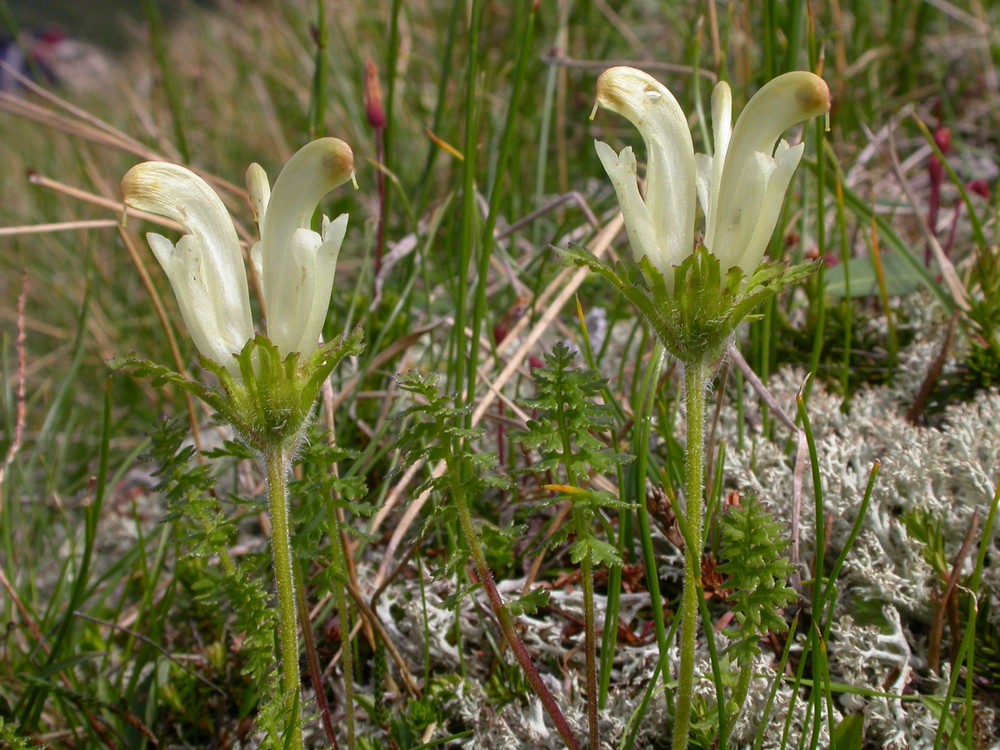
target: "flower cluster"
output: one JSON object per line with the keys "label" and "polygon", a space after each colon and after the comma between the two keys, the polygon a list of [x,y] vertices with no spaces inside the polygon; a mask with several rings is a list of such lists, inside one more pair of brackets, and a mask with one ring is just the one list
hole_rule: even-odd
{"label": "flower cluster", "polygon": [[[321,234],[310,229],[311,216],[324,195],[353,176],[353,154],[349,146],[337,138],[322,138],[305,145],[287,162],[271,191],[265,171],[255,163],[247,171],[247,183],[262,238],[250,253],[261,281],[268,336],[282,358],[298,352],[305,361],[318,345],[330,300],[337,258],[349,219],[345,213],[331,222],[324,216]],[[202,178],[182,166],[163,162],[144,162],[127,171],[120,188],[126,205],[178,221],[188,231],[176,244],[156,233],[146,234],[151,248],[171,282],[185,323],[200,354],[240,378],[240,369],[236,357],[254,335],[245,264],[234,225],[221,199]]]}
{"label": "flower cluster", "polygon": [[803,153],[803,143],[793,147],[779,137],[784,131],[798,123],[827,112],[831,106],[828,85],[815,74],[800,71],[784,74],[767,83],[750,101],[733,127],[732,122],[732,97],[729,85],[720,81],[711,96],[715,155],[695,154],[687,118],[671,92],[650,75],[630,67],[613,67],[604,72],[597,81],[597,105],[627,117],[639,130],[647,148],[646,191],[641,197],[636,181],[636,158],[630,146],[617,153],[604,142],[596,142],[597,153],[615,188],[636,262],[646,257],[672,286],[671,268],[680,264],[694,252],[696,194],[706,218],[703,244],[719,261],[723,272],[736,266],[749,276],[759,264],[778,219],[785,192]]}

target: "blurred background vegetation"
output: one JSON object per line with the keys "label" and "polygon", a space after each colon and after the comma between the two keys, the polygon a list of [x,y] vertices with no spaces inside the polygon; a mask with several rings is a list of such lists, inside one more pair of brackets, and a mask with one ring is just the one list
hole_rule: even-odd
{"label": "blurred background vegetation", "polygon": [[[373,507],[398,490],[392,376],[410,367],[441,373],[444,388],[473,405],[489,392],[483,381],[466,391],[469,341],[478,342],[484,364],[520,320],[539,321],[564,267],[551,248],[593,238],[588,210],[604,225],[618,208],[593,149],[593,139],[639,146],[630,124],[605,112],[591,122],[594,80],[609,64],[634,63],[667,82],[691,117],[697,150],[706,149],[710,87],[721,76],[732,83],[738,108],[765,80],[792,68],[821,71],[834,96],[831,122],[806,125],[807,153],[772,245],[772,256],[826,259],[825,270],[769,307],[741,340],[746,359],[765,378],[782,363],[800,363],[841,394],[900,378],[898,351],[917,342],[944,353],[946,373],[908,373],[930,389],[915,421],[1000,382],[1000,274],[995,243],[1000,8],[996,4],[862,1],[683,3],[595,0],[541,2],[529,27],[530,2],[332,2],[321,25],[315,2],[53,2],[7,2],[5,15],[23,30],[59,25],[68,37],[94,45],[73,55],[45,93],[22,87],[0,94],[0,413],[0,454],[17,446],[0,491],[0,567],[8,583],[0,608],[6,634],[0,668],[0,716],[14,716],[28,686],[47,691],[46,709],[29,724],[32,735],[54,747],[233,746],[236,735],[250,736],[254,686],[244,683],[227,613],[199,604],[196,582],[208,566],[183,567],[183,534],[164,531],[162,502],[151,489],[148,436],[161,414],[186,419],[207,430],[208,416],[194,409],[186,416],[180,393],[110,373],[106,362],[129,352],[179,368],[197,367],[170,292],[140,233],[156,228],[134,219],[121,232],[118,179],[131,165],[150,157],[182,161],[213,180],[234,213],[243,240],[256,232],[241,184],[246,166],[256,160],[272,175],[311,134],[336,135],[354,147],[359,188],[329,195],[322,212],[351,214],[326,331],[330,337],[361,324],[366,332],[367,352],[337,384],[351,387],[336,426],[338,443],[359,454],[348,473],[365,479]],[[613,292],[593,278],[579,287],[580,304],[594,327],[596,366],[628,405],[649,339]],[[660,406],[664,476],[676,475],[684,459],[670,437],[678,388],[668,382]],[[581,343],[580,325],[570,305],[551,322],[531,356],[538,357],[561,338]],[[218,691],[190,681],[166,690],[179,671],[160,651],[186,654]],[[484,500],[477,511],[491,521],[506,522],[531,496]],[[376,130],[366,115],[365,74],[380,87],[387,126]],[[340,646],[334,617],[325,608],[314,622],[327,658]],[[502,430],[511,414],[494,408],[490,446],[519,469]],[[381,555],[390,530],[370,529],[375,536],[356,543],[359,564]],[[491,551],[500,578],[520,576],[519,556],[509,548]],[[513,400],[532,394],[525,353],[523,370],[506,393]],[[521,695],[517,676],[501,673],[493,695]],[[485,202],[496,194],[497,233],[484,236]],[[88,520],[97,477],[105,491],[102,518]],[[485,268],[483,317],[474,310],[477,268]],[[56,667],[42,653],[54,632],[64,645]],[[434,536],[422,566],[451,543]],[[225,476],[229,486],[256,487],[235,469]],[[254,511],[236,504],[228,510],[250,525]],[[323,580],[312,580],[310,601],[324,601]],[[513,159],[497,162],[504,139],[511,138]],[[87,617],[64,618],[71,601]],[[226,726],[213,738],[206,716]],[[932,234],[947,261],[928,251]],[[81,569],[91,577],[74,593]],[[462,201],[470,185],[479,203]],[[514,63],[527,48],[525,69]]]}

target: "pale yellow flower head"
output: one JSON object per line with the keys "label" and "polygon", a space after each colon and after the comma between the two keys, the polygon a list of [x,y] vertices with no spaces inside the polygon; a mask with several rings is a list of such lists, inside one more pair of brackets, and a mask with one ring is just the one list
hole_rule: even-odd
{"label": "pale yellow flower head", "polygon": [[267,317],[267,336],[283,354],[296,351],[308,354],[314,350],[321,334],[330,300],[339,251],[347,229],[348,215],[343,213],[332,222],[324,215],[320,234],[310,228],[311,219],[320,200],[331,190],[349,180],[353,174],[353,153],[347,144],[337,138],[322,138],[307,144],[292,157],[281,171],[271,192],[264,169],[253,163],[247,171],[247,184],[258,221],[261,239],[252,249],[252,259],[259,272]]}
{"label": "pale yellow flower head", "polygon": [[[338,253],[348,225],[346,213],[331,222],[324,216],[321,234],[310,230],[311,218],[324,195],[353,176],[353,155],[346,143],[334,138],[323,138],[307,144],[288,161],[271,191],[264,169],[252,164],[246,175],[252,203],[262,236],[251,252],[261,278],[267,319],[267,335],[282,357],[297,352],[307,358],[317,347],[329,305]],[[183,166],[162,162],[146,162],[129,169],[121,183],[124,204],[178,221],[188,232],[175,243],[156,233],[146,235],[151,247],[173,286],[183,319],[200,354],[239,375],[234,357],[254,334],[243,256],[231,218],[219,197],[204,180]]]}
{"label": "pale yellow flower head", "polygon": [[630,147],[617,154],[607,144],[596,142],[597,151],[617,193],[636,260],[646,257],[664,276],[669,287],[673,280],[669,270],[694,252],[695,195],[705,214],[704,246],[718,258],[724,271],[737,266],[750,275],[760,262],[775,227],[789,182],[802,156],[803,144],[792,147],[779,137],[786,129],[830,110],[830,95],[824,80],[809,72],[789,72],[769,82],[752,98],[733,127],[731,91],[726,83],[718,83],[711,99],[715,154],[694,154],[688,120],[670,91],[648,74],[630,67],[614,67],[604,72],[597,81],[597,105],[621,114],[633,123],[642,135],[647,150],[646,191],[642,197],[636,184],[636,159]]}

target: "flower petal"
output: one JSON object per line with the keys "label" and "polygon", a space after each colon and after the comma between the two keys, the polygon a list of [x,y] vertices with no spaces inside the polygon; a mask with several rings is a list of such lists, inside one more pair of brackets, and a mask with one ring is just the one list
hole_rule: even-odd
{"label": "flower petal", "polygon": [[251,163],[246,172],[245,179],[255,220],[258,224],[259,231],[261,231],[268,202],[270,198],[270,187],[266,172],[258,163]]}
{"label": "flower petal", "polygon": [[182,316],[196,346],[203,356],[231,369],[236,368],[232,355],[240,351],[253,332],[245,267],[235,230],[221,199],[202,179],[186,168],[166,162],[147,162],[131,168],[122,179],[121,188],[124,202],[132,207],[172,219],[184,225],[188,233],[175,244],[160,235],[152,233],[147,236],[154,254],[166,272],[177,297]]}
{"label": "flower petal", "polygon": [[619,155],[606,143],[595,141],[596,150],[617,194],[635,261],[639,261],[644,257],[649,257],[651,264],[666,275],[669,266],[658,244],[655,228],[647,206],[640,195],[636,179],[637,164],[631,147],[626,147]]}
{"label": "flower petal", "polygon": [[781,212],[788,186],[804,152],[804,144],[800,143],[794,147],[789,147],[786,141],[780,141],[774,160],[774,168],[769,177],[761,203],[754,232],[737,264],[748,274],[752,273],[761,260],[773,233]]}
{"label": "flower petal", "polygon": [[329,306],[339,253],[348,225],[348,214],[340,214],[332,223],[324,215],[322,242],[314,254],[314,270],[311,281],[312,291],[312,299],[308,307],[301,312],[305,320],[300,341],[301,351],[309,351],[309,347],[314,346],[321,337]]}
{"label": "flower petal", "polygon": [[732,134],[732,97],[729,85],[722,80],[714,88],[711,101],[712,109],[713,143],[714,147],[707,200],[702,199],[703,210],[705,214],[706,234],[705,242],[707,247],[712,247],[710,243],[714,225],[713,215],[718,204],[720,187],[722,183],[722,175]]}
{"label": "flower petal", "polygon": [[324,300],[319,298],[316,274],[320,274],[325,287],[328,274],[332,290],[332,271],[319,265],[330,262],[331,253],[323,249],[325,244],[318,234],[308,229],[315,208],[326,193],[349,179],[353,173],[353,155],[348,144],[334,138],[322,138],[306,145],[289,160],[278,177],[266,205],[260,248],[263,293],[268,320],[268,336],[284,357],[296,351],[308,354],[315,347],[322,324],[315,326],[316,310],[321,310],[324,318],[329,302],[329,289]]}
{"label": "flower petal", "polygon": [[[720,165],[713,165],[713,192],[718,191],[710,203],[705,245],[720,259],[724,268],[738,266],[752,272],[751,259],[759,252],[762,235],[765,247],[774,227],[791,173],[787,169],[789,162],[783,163],[779,181],[769,190],[769,182],[779,166],[772,155],[778,138],[789,127],[830,110],[830,97],[826,82],[811,73],[800,71],[784,74],[766,84],[750,101],[737,121],[718,177]],[[713,94],[713,112],[717,108]]]}
{"label": "flower petal", "polygon": [[709,217],[712,209],[711,204],[711,197],[715,184],[713,180],[714,165],[724,160],[721,156],[711,156],[698,152],[695,156],[696,174],[696,189],[698,200],[704,213],[706,226],[710,225]]}
{"label": "flower petal", "polygon": [[[695,167],[693,146],[688,122],[676,99],[668,89],[647,73],[632,68],[619,66],[606,70],[597,80],[597,104],[625,117],[632,122],[641,133],[647,149],[646,185],[645,198],[663,260],[668,268],[690,255],[693,249],[695,205]],[[655,258],[650,254],[655,266]]]}

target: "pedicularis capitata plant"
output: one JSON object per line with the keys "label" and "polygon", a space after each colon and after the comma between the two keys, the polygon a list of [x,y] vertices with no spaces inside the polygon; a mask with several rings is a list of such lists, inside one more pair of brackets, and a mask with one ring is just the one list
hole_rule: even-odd
{"label": "pedicularis capitata plant", "polygon": [[[687,118],[669,90],[647,74],[629,67],[614,67],[598,78],[596,105],[625,116],[640,130],[647,152],[644,194],[638,187],[636,154],[597,142],[597,153],[617,192],[636,265],[609,267],[581,250],[564,251],[569,258],[600,273],[634,303],[648,320],[660,343],[647,372],[637,417],[637,455],[646,454],[654,389],[668,353],[684,364],[687,425],[685,504],[680,524],[687,553],[681,612],[679,673],[674,713],[673,748],[686,748],[691,724],[696,634],[699,609],[704,490],[704,414],[707,387],[738,325],[764,300],[811,270],[810,264],[790,267],[762,259],[781,212],[784,196],[804,149],[778,139],[786,129],[830,110],[829,90],[821,78],[805,71],[785,74],[767,84],[752,98],[733,127],[731,91],[721,82],[712,95],[713,155],[695,154]],[[353,176],[353,152],[341,140],[327,137],[308,144],[290,159],[271,190],[263,169],[254,163],[247,172],[247,183],[261,238],[249,253],[261,287],[267,335],[254,332],[243,254],[233,224],[219,196],[196,174],[172,163],[150,162],[133,167],[121,181],[126,205],[169,218],[184,226],[187,233],[176,243],[151,232],[147,240],[173,286],[183,318],[206,368],[219,379],[213,388],[151,363],[129,359],[136,372],[176,384],[205,401],[259,457],[267,478],[280,657],[279,707],[284,718],[282,736],[271,736],[273,746],[302,748],[295,570],[289,525],[288,474],[324,381],[343,358],[360,350],[359,333],[319,346],[332,288],[337,256],[347,227],[346,214],[331,222],[324,217],[319,234],[309,227],[320,198]],[[456,470],[452,474],[454,498],[478,569],[504,632],[568,747],[578,745],[517,635],[511,616],[499,598],[482,555]],[[668,651],[647,512],[641,502],[637,512],[661,658]],[[344,649],[349,746],[354,747],[350,646]],[[591,695],[590,744],[598,744],[596,704]],[[589,656],[588,689],[595,693],[594,660]],[[695,234],[698,203],[704,217],[704,233]],[[349,622],[343,590],[338,598],[343,623]],[[776,619],[755,610],[749,620],[770,622]],[[343,560],[340,534],[334,534],[335,555]]]}
{"label": "pedicularis capitata plant", "polygon": [[183,320],[201,356],[201,364],[218,378],[218,387],[209,387],[151,363],[130,359],[135,371],[177,384],[215,409],[216,417],[231,424],[241,440],[259,456],[267,480],[273,569],[276,583],[281,702],[285,727],[284,738],[273,738],[275,747],[302,748],[299,659],[294,567],[289,524],[288,476],[293,458],[311,418],[322,384],[344,357],[360,351],[359,333],[319,346],[330,301],[338,253],[347,228],[347,214],[330,221],[324,216],[319,234],[309,226],[320,199],[353,176],[353,154],[346,142],[326,137],[306,145],[289,159],[271,191],[265,171],[255,163],[247,170],[247,183],[261,238],[252,248],[251,258],[259,279],[267,324],[266,335],[254,333],[244,257],[231,219],[219,196],[200,177],[184,167],[164,162],[143,162],[125,173],[121,187],[125,205],[172,219],[185,227],[186,233],[176,244],[156,233],[147,234],[149,244],[174,289]]}
{"label": "pedicularis capitata plant", "polygon": [[[789,72],[767,83],[751,99],[733,127],[731,90],[721,81],[711,96],[714,155],[695,154],[687,118],[669,89],[644,72],[628,67],[615,67],[603,72],[597,83],[597,108],[606,108],[632,121],[644,139],[647,155],[644,195],[637,184],[637,160],[630,146],[618,153],[605,143],[596,142],[597,153],[617,192],[634,258],[641,274],[622,266],[608,267],[580,250],[566,251],[569,258],[600,273],[633,302],[648,320],[662,347],[656,354],[646,380],[645,413],[636,417],[648,420],[652,386],[657,382],[665,351],[684,364],[686,409],[685,511],[680,522],[686,549],[686,566],[681,610],[680,661],[674,713],[673,748],[681,750],[687,746],[692,710],[695,649],[699,607],[704,493],[704,418],[707,387],[737,326],[764,300],[811,270],[809,265],[789,267],[762,259],[779,217],[787,187],[802,156],[804,145],[791,146],[779,137],[787,128],[830,111],[830,94],[824,80],[809,72]],[[639,516],[661,655],[667,647],[645,509],[640,504]],[[696,206],[700,203],[704,221],[704,235],[695,234]]]}

